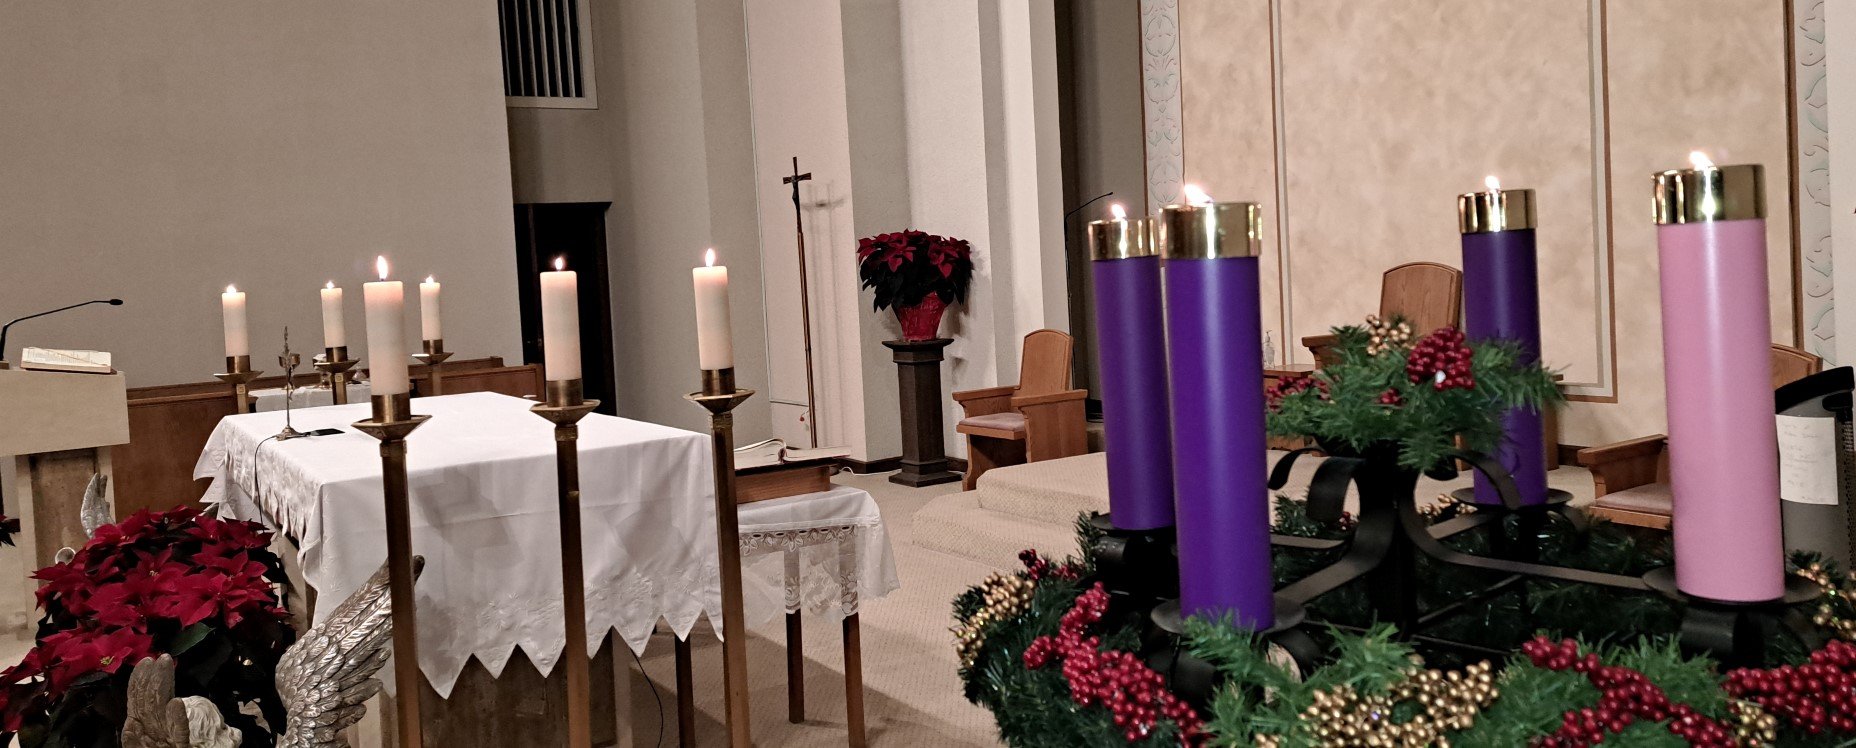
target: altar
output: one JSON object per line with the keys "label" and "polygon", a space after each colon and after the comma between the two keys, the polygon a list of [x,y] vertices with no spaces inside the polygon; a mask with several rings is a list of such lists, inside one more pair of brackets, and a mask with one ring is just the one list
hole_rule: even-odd
{"label": "altar", "polygon": [[[545,676],[564,652],[553,427],[530,412],[530,401],[487,392],[413,399],[412,412],[433,417],[407,439],[413,551],[426,560],[417,588],[420,669],[439,696],[448,696],[472,656],[497,676],[518,646]],[[610,631],[639,653],[659,621],[684,638],[703,614],[718,622],[721,610],[709,444],[705,435],[595,413],[579,423],[589,654]],[[259,521],[296,541],[303,577],[316,590],[315,614],[320,619],[378,568],[387,556],[378,442],[349,426],[369,416],[367,403],[297,410],[291,415],[296,430],[339,429],[338,435],[275,441],[286,420],[283,411],[227,416],[214,431],[195,468],[195,477],[214,479],[203,500],[220,506],[225,516]]]}

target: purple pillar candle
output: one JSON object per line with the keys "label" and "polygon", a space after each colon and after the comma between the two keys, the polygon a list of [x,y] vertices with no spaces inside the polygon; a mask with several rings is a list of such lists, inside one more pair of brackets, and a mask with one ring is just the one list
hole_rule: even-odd
{"label": "purple pillar candle", "polygon": [[1087,232],[1092,249],[1101,394],[1106,434],[1112,526],[1122,530],[1151,530],[1174,525],[1174,501],[1160,260],[1148,238],[1147,221],[1120,217],[1118,205],[1116,219],[1089,223]]}
{"label": "purple pillar candle", "polygon": [[1784,595],[1784,557],[1769,350],[1770,331],[1762,167],[1755,165],[1713,166],[1697,152],[1694,167],[1655,174],[1655,211],[1659,264],[1676,580],[1680,590],[1698,597],[1735,602],[1766,601]]}
{"label": "purple pillar candle", "polygon": [[[1541,352],[1533,190],[1524,189],[1502,190],[1491,176],[1486,191],[1460,195],[1458,201],[1466,303],[1465,334],[1472,340],[1502,339],[1520,345],[1524,363],[1536,363]],[[1547,497],[1546,464],[1542,415],[1538,409],[1514,408],[1503,415],[1503,437],[1493,456],[1511,474],[1524,504],[1542,504]],[[1474,492],[1477,503],[1496,504],[1502,503],[1492,482],[1478,471],[1474,476]]]}
{"label": "purple pillar candle", "polygon": [[1265,444],[1259,275],[1261,213],[1252,202],[1166,206],[1155,228],[1165,265],[1165,311],[1172,408],[1173,470],[1183,615],[1232,616],[1238,626],[1254,630],[1270,628],[1274,622]]}

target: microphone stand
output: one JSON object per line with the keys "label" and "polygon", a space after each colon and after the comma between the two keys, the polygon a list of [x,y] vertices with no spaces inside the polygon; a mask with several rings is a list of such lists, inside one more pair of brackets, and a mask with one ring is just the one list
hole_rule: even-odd
{"label": "microphone stand", "polygon": [[99,304],[122,305],[123,301],[119,299],[98,299],[78,303],[63,307],[14,319],[0,327],[0,369],[11,368],[6,359],[6,338],[11,326],[16,323],[92,304]]}

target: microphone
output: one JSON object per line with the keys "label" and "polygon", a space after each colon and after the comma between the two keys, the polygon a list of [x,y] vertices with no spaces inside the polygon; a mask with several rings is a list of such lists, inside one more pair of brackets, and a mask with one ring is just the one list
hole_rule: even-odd
{"label": "microphone", "polygon": [[14,319],[0,327],[0,368],[5,368],[6,338],[11,326],[19,322],[94,304],[108,304],[114,306],[119,306],[123,304],[123,300],[116,298],[91,300]]}

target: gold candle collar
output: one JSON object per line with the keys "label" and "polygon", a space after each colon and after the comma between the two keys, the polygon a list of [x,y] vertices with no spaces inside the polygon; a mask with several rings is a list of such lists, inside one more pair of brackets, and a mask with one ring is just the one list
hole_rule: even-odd
{"label": "gold candle collar", "polygon": [[1087,225],[1089,243],[1093,260],[1115,260],[1155,256],[1157,252],[1152,240],[1153,218],[1122,218],[1093,221]]}
{"label": "gold candle collar", "polygon": [[1165,206],[1154,225],[1153,241],[1160,255],[1168,260],[1255,257],[1261,254],[1262,216],[1259,204],[1246,202],[1221,202],[1214,203]]}
{"label": "gold candle collar", "polygon": [[1654,191],[1653,200],[1655,225],[1685,224],[1712,221],[1765,218],[1765,200],[1763,184],[1763,166],[1754,164],[1708,166],[1664,171],[1653,175]]}
{"label": "gold candle collar", "polygon": [[1494,189],[1486,191],[1460,194],[1458,200],[1459,226],[1461,234],[1470,234],[1517,230],[1530,230],[1536,228],[1536,217],[1534,191],[1530,189]]}

